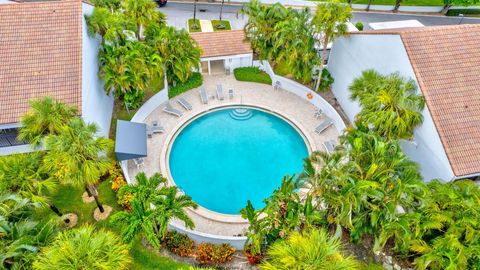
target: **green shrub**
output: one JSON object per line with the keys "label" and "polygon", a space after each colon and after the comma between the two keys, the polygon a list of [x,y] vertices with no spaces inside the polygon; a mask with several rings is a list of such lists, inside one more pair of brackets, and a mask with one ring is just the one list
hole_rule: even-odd
{"label": "green shrub", "polygon": [[189,32],[202,32],[199,19],[195,19],[197,27],[196,29],[193,28],[194,22],[194,21],[193,19],[189,19],[188,22]]}
{"label": "green shrub", "polygon": [[127,105],[129,109],[135,109],[139,108],[142,104],[143,98],[144,100],[145,92],[143,91],[129,91],[125,93],[122,93],[123,97],[123,103]]}
{"label": "green shrub", "polygon": [[195,255],[197,261],[203,264],[210,264],[217,265],[232,261],[235,250],[231,245],[227,244],[216,245],[209,243],[201,243],[197,248]]}
{"label": "green shrub", "polygon": [[220,20],[211,20],[212,26],[215,32],[216,31],[231,30],[231,26],[229,21],[227,20],[222,20],[223,26],[223,28],[220,27]]}
{"label": "green shrub", "polygon": [[363,31],[364,27],[363,23],[361,22],[357,22],[356,24],[355,22],[355,26],[359,31]]}
{"label": "green shrub", "polygon": [[165,237],[164,243],[167,249],[172,252],[178,255],[183,257],[187,257],[193,254],[195,246],[195,245],[194,241],[189,238],[186,234],[182,234],[175,231],[168,231]]}
{"label": "green shrub", "polygon": [[334,79],[331,75],[329,71],[325,68],[323,68],[321,74],[321,79],[318,91],[324,92],[329,90],[331,85],[334,81]]}
{"label": "green shrub", "polygon": [[480,16],[480,9],[451,9],[445,14],[448,16],[458,16],[461,14],[462,14],[467,17],[469,16],[476,17]]}
{"label": "green shrub", "polygon": [[258,82],[256,83],[272,84],[272,81],[269,75],[265,72],[261,70],[257,67],[239,67],[241,68],[236,68],[234,71],[234,75],[237,80],[241,81]]}
{"label": "green shrub", "polygon": [[201,74],[197,72],[194,72],[190,78],[185,82],[183,83],[179,83],[175,86],[169,87],[168,92],[169,98],[172,98],[194,88],[201,86],[203,82],[203,79]]}

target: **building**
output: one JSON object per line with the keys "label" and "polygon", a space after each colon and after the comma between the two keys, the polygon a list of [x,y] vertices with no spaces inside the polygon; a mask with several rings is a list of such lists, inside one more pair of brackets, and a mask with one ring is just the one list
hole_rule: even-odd
{"label": "building", "polygon": [[17,152],[26,152],[32,150],[29,146],[15,139],[21,116],[29,110],[29,101],[44,96],[50,96],[77,108],[79,113],[85,121],[96,123],[100,129],[100,135],[107,136],[109,132],[113,106],[113,97],[105,94],[102,83],[98,78],[98,65],[97,56],[100,43],[100,37],[91,38],[87,34],[87,29],[84,15],[92,13],[94,7],[79,0],[64,0],[60,1],[26,2],[0,2],[0,155],[4,155]]}
{"label": "building", "polygon": [[374,69],[383,74],[398,72],[403,76],[413,78],[427,103],[423,112],[424,123],[414,131],[414,140],[402,142],[402,147],[409,157],[420,164],[425,181],[438,178],[448,181],[464,178],[473,178],[480,175],[480,25],[457,25],[451,26],[395,29],[351,33],[348,37],[339,38],[333,46],[328,67],[335,80],[331,90],[351,121],[360,110],[358,102],[351,102],[348,88],[354,78],[360,76],[363,70]]}
{"label": "building", "polygon": [[232,72],[235,68],[252,65],[253,57],[253,52],[248,41],[246,39],[243,30],[231,30],[229,31],[207,32],[190,33],[191,37],[196,41],[202,50],[201,59],[201,67],[202,73],[210,74],[217,73]]}

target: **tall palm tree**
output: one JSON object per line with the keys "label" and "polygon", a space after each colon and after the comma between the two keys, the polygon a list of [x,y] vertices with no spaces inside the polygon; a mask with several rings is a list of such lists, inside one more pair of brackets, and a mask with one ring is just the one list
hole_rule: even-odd
{"label": "tall palm tree", "polygon": [[288,270],[315,269],[350,270],[359,269],[359,263],[351,256],[346,256],[342,253],[340,240],[329,235],[323,230],[316,229],[303,233],[295,232],[291,233],[287,239],[279,241],[270,246],[267,252],[267,259],[260,265],[260,269],[269,270]]}
{"label": "tall palm tree", "polygon": [[415,82],[411,79],[407,79],[395,73],[384,76],[373,70],[362,71],[362,75],[354,80],[350,86],[351,96],[351,100],[358,100],[363,110],[357,116],[359,121],[366,125],[371,126],[373,130],[388,140],[395,139],[409,139],[413,138],[413,132],[415,128],[423,122],[422,111],[424,107],[424,97],[418,94]]}
{"label": "tall palm tree", "polygon": [[[318,4],[312,20],[312,24],[317,37],[319,38],[322,49],[322,54],[321,58],[324,63],[327,58],[327,48],[329,43],[333,42],[334,39],[347,33],[347,23],[352,17],[352,11],[349,5],[339,0],[328,0]],[[320,75],[314,90],[318,90],[320,83],[321,77]]]}
{"label": "tall palm tree", "polygon": [[189,207],[196,209],[199,206],[194,202],[193,202],[189,196],[185,195],[178,195],[178,189],[175,185],[171,187],[165,187],[161,189],[161,195],[154,198],[153,201],[154,206],[160,214],[156,220],[158,221],[160,238],[161,236],[162,240],[166,235],[168,224],[171,220],[173,218],[184,222],[187,228],[192,229],[195,227],[194,223],[184,210]]}
{"label": "tall palm tree", "polygon": [[127,193],[132,194],[134,199],[137,199],[144,210],[150,208],[150,205],[157,196],[161,196],[162,194],[161,186],[166,183],[166,179],[158,173],[155,174],[149,178],[143,172],[136,174],[136,183],[132,185],[125,185],[120,188],[118,192],[119,197],[123,197]]}
{"label": "tall palm tree", "polygon": [[98,33],[102,38],[102,46],[107,41],[111,43],[120,44],[125,41],[125,37],[124,30],[134,30],[137,28],[121,13],[112,13],[109,9],[101,7],[96,7],[91,15],[86,15],[85,18],[87,24],[89,37],[93,37]]}
{"label": "tall palm tree", "polygon": [[66,126],[62,127],[58,135],[52,135],[46,138],[46,145],[49,150],[45,157],[45,164],[46,168],[51,170],[53,176],[59,180],[62,184],[71,184],[75,186],[83,186],[89,194],[93,195],[100,211],[104,211],[103,207],[98,199],[98,195],[94,186],[99,180],[108,170],[110,162],[106,154],[112,149],[113,143],[110,139],[102,137],[97,137],[98,127],[94,124],[87,124],[80,118],[75,118]]}
{"label": "tall palm tree", "polygon": [[127,269],[131,263],[128,246],[122,243],[118,237],[113,233],[104,229],[97,229],[96,231],[92,225],[86,225],[77,229],[63,231],[57,237],[48,247],[42,249],[41,253],[33,264],[33,269],[42,270],[46,270],[55,269],[59,267],[63,269],[103,269],[120,270]]}
{"label": "tall palm tree", "polygon": [[131,206],[132,210],[128,212],[124,211],[119,212],[112,216],[112,222],[121,226],[121,236],[123,241],[127,243],[131,243],[135,238],[137,236],[141,236],[145,238],[153,247],[158,248],[160,247],[160,242],[158,237],[155,231],[155,221],[159,218],[161,214],[157,208],[153,208],[149,207],[145,208],[142,205],[139,198],[133,198]]}
{"label": "tall palm tree", "polygon": [[35,153],[22,154],[0,157],[0,189],[5,189],[16,193],[25,198],[29,199],[33,202],[37,202],[48,206],[53,212],[59,216],[63,215],[51,201],[48,195],[55,191],[58,187],[58,181],[54,178],[49,176],[43,165],[43,153],[39,152],[33,152]]}
{"label": "tall palm tree", "polygon": [[64,103],[57,101],[50,97],[44,97],[39,99],[30,101],[31,110],[21,117],[21,126],[18,138],[21,141],[27,141],[35,146],[39,146],[47,135],[54,135],[59,133],[60,129],[74,117],[77,113],[76,109]]}
{"label": "tall palm tree", "polygon": [[122,6],[124,10],[124,14],[133,21],[136,25],[136,33],[139,40],[143,40],[143,30],[146,25],[152,22],[158,22],[164,19],[163,14],[156,10],[156,3],[152,0],[123,0]]}

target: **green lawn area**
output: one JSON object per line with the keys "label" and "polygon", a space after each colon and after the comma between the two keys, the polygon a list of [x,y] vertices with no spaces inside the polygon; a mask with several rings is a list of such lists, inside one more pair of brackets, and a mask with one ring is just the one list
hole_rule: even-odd
{"label": "green lawn area", "polygon": [[239,68],[234,69],[234,75],[237,80],[242,81],[247,81],[261,83],[267,84],[271,84],[273,82],[272,81],[269,75],[257,67],[243,67]]}
{"label": "green lawn area", "polygon": [[[85,189],[68,186],[60,186],[56,193],[52,195],[52,201],[63,214],[74,212],[78,215],[78,222],[77,227],[86,223],[94,224],[95,226],[105,228],[118,233],[118,229],[109,221],[111,215],[121,210],[121,208],[117,203],[116,196],[110,186],[110,181],[104,181],[97,187],[100,203],[111,206],[113,210],[110,217],[105,220],[100,222],[96,222],[93,217],[93,212],[96,207],[95,201],[89,204],[84,203],[81,197]],[[144,269],[148,270],[161,269],[189,269],[189,265],[177,262],[148,250],[138,241],[131,244],[130,253],[134,262],[130,269]],[[49,208],[41,208],[34,214],[39,218],[48,218],[55,215]]]}
{"label": "green lawn area", "polygon": [[224,28],[218,28],[219,23],[220,25],[220,20],[211,20],[211,21],[214,31],[220,31],[227,30],[231,30],[231,26],[229,21],[227,20],[222,20],[222,22],[224,26]]}
{"label": "green lawn area", "polygon": [[195,21],[196,21],[196,25],[199,27],[195,29],[193,27],[194,22],[193,18],[191,19],[189,19],[188,22],[189,32],[200,32],[202,31],[200,26],[200,22],[197,18]]}
{"label": "green lawn area", "polygon": [[197,72],[194,72],[190,78],[185,82],[183,83],[179,83],[175,86],[173,86],[169,87],[169,91],[168,92],[169,98],[172,98],[182,93],[202,85],[203,79],[201,74]]}

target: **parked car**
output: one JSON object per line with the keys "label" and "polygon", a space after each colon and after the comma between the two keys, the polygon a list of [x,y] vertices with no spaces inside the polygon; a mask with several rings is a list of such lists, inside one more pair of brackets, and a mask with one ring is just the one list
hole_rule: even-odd
{"label": "parked car", "polygon": [[157,6],[162,7],[166,5],[167,1],[168,0],[155,0],[155,2],[159,5]]}

